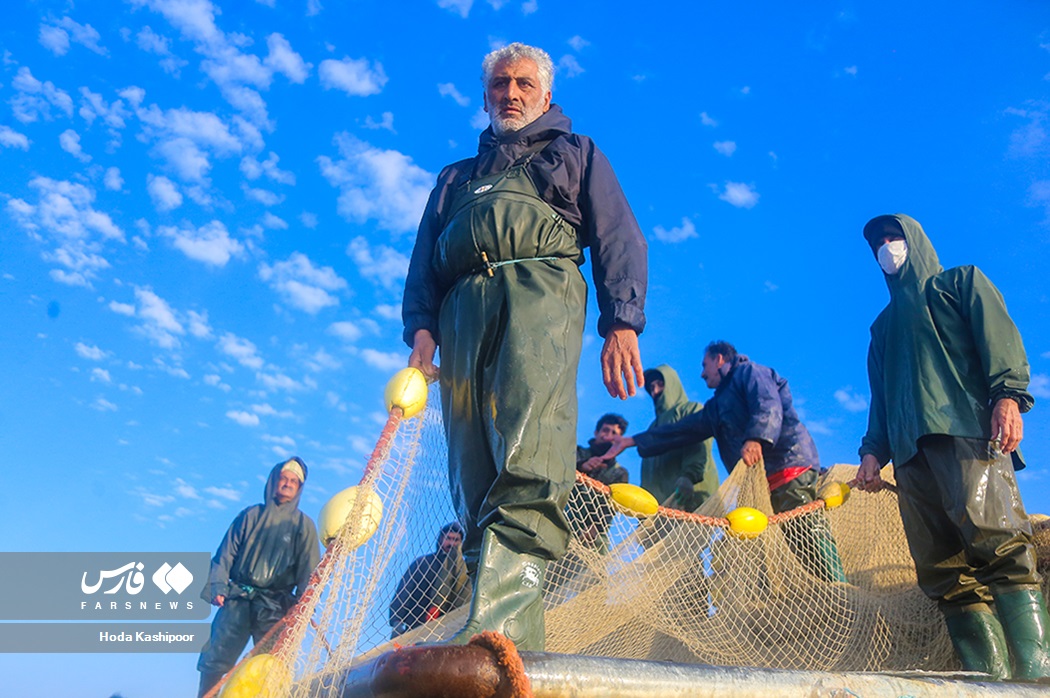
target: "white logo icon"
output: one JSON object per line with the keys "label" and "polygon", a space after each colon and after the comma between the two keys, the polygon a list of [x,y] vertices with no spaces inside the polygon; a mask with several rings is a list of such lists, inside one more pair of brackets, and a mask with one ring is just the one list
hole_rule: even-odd
{"label": "white logo icon", "polygon": [[481,194],[488,191],[494,187],[490,184],[487,184],[480,186],[472,192],[476,195]]}
{"label": "white logo icon", "polygon": [[526,563],[522,571],[522,585],[527,588],[534,588],[540,585],[541,575],[539,567],[535,564],[530,562],[531,563]]}
{"label": "white logo icon", "polygon": [[98,582],[93,585],[88,585],[86,581],[87,572],[83,572],[81,588],[85,594],[93,594],[98,591],[107,579],[119,578],[115,585],[102,593],[115,595],[121,586],[126,586],[127,592],[132,595],[137,594],[142,590],[145,580],[141,571],[144,566],[142,562],[131,562],[114,570],[100,571]]}
{"label": "white logo icon", "polygon": [[173,568],[166,562],[152,575],[152,582],[166,594],[173,590],[179,595],[193,582],[193,576],[187,568],[180,562]]}

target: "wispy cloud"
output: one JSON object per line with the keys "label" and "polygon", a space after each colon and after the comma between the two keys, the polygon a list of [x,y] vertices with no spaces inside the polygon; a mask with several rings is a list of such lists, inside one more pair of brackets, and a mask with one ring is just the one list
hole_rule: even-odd
{"label": "wispy cloud", "polygon": [[258,415],[245,411],[231,410],[226,412],[227,417],[239,425],[249,427],[256,427],[261,423]]}
{"label": "wispy cloud", "polygon": [[452,98],[460,107],[467,107],[470,103],[470,99],[460,93],[453,83],[441,83],[437,85],[438,91],[441,96],[446,96]]}
{"label": "wispy cloud", "polygon": [[89,24],[81,24],[67,16],[59,19],[49,19],[42,23],[39,32],[39,43],[57,56],[63,56],[69,51],[71,43],[79,44],[100,55],[107,55],[107,50],[98,44],[102,36]]}
{"label": "wispy cloud", "polygon": [[17,148],[28,152],[30,141],[27,136],[14,130],[8,126],[4,125],[0,125],[0,147],[13,148]]}
{"label": "wispy cloud", "polygon": [[401,288],[406,277],[409,261],[408,257],[387,246],[381,245],[372,246],[363,236],[357,236],[349,243],[346,251],[348,256],[353,260],[362,276],[377,285],[391,290]]}
{"label": "wispy cloud", "polygon": [[198,228],[189,227],[177,228],[170,226],[160,226],[156,234],[171,240],[174,247],[191,259],[202,262],[210,266],[224,267],[232,257],[240,256],[244,251],[243,244],[231,237],[225,226],[217,219]]}
{"label": "wispy cloud", "polygon": [[337,294],[347,288],[348,284],[329,266],[316,267],[303,253],[295,252],[286,260],[273,265],[261,264],[259,270],[259,277],[270,284],[271,288],[290,306],[314,315],[325,307],[339,305]]}
{"label": "wispy cloud", "polygon": [[329,59],[322,61],[319,67],[319,76],[322,86],[326,89],[338,89],[352,96],[367,96],[380,93],[388,80],[381,64],[377,62],[371,65],[366,58],[354,59],[345,56],[342,60]]}
{"label": "wispy cloud", "polygon": [[853,390],[852,386],[846,386],[835,391],[834,396],[837,402],[846,410],[850,412],[861,412],[868,409],[868,402],[866,398]]}
{"label": "wispy cloud", "polygon": [[678,243],[690,238],[698,237],[695,227],[692,221],[688,218],[683,217],[681,226],[666,229],[661,226],[656,226],[653,231],[654,237],[662,242],[671,243]]}
{"label": "wispy cloud", "polygon": [[319,157],[318,162],[322,173],[329,182],[340,190],[337,207],[340,214],[350,221],[360,223],[374,219],[381,228],[394,233],[401,233],[415,230],[427,200],[435,176],[413,163],[411,158],[397,151],[379,149],[344,132],[335,136],[335,143],[343,159],[333,160],[326,156]]}
{"label": "wispy cloud", "polygon": [[1034,397],[1044,399],[1050,399],[1050,375],[1044,374],[1033,374],[1029,386],[1029,391]]}
{"label": "wispy cloud", "polygon": [[105,351],[94,345],[88,345],[78,341],[74,347],[75,352],[81,357],[93,361],[101,361],[109,357],[110,353]]}
{"label": "wispy cloud", "polygon": [[260,369],[264,364],[263,359],[259,356],[257,346],[249,340],[226,331],[218,340],[217,347],[222,353],[232,358],[242,365],[252,369]]}
{"label": "wispy cloud", "polygon": [[727,181],[722,192],[719,194],[718,198],[738,208],[752,208],[757,204],[760,196],[751,184]]}
{"label": "wispy cloud", "polygon": [[719,153],[727,157],[731,157],[735,152],[737,145],[734,141],[717,141],[713,143],[714,149]]}
{"label": "wispy cloud", "polygon": [[35,78],[28,67],[22,66],[11,81],[11,86],[16,90],[16,94],[9,102],[16,119],[23,123],[31,123],[42,119],[49,122],[53,119],[52,106],[69,118],[73,113],[73,101],[68,93],[58,88],[50,81],[41,81]]}
{"label": "wispy cloud", "polygon": [[473,0],[437,0],[437,6],[459,15],[463,18],[467,18],[473,4]]}
{"label": "wispy cloud", "polygon": [[361,352],[361,357],[368,365],[380,370],[392,372],[400,369],[407,365],[407,356],[398,353],[388,352],[383,352],[372,349],[363,349]]}
{"label": "wispy cloud", "polygon": [[183,197],[175,183],[167,177],[148,174],[147,179],[147,191],[153,204],[157,211],[164,212],[172,210],[182,205]]}

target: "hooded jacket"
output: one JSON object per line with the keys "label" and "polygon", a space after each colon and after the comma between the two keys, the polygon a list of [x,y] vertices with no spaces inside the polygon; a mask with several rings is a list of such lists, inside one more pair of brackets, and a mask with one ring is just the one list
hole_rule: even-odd
{"label": "hooded jacket", "polygon": [[446,223],[454,193],[469,180],[505,171],[532,146],[547,140],[551,143],[529,161],[528,172],[541,198],[576,230],[581,247],[590,247],[594,281],[599,310],[598,331],[603,338],[612,324],[623,323],[641,333],[645,326],[644,307],[647,278],[647,245],[608,160],[587,136],[571,133],[571,122],[554,103],[547,112],[521,130],[498,138],[489,126],[480,136],[478,156],[451,164],[441,171],[421,220],[407,275],[403,303],[404,341],[412,347],[416,330],[428,329],[440,345],[438,314],[447,289],[438,279],[432,262],[436,242]]}
{"label": "hooded jacket", "polygon": [[746,355],[738,354],[732,362],[725,363],[720,369],[722,379],[712,398],[707,401],[701,411],[687,416],[677,422],[661,425],[633,437],[642,458],[660,454],[714,437],[724,465],[731,472],[739,460],[744,441],[755,440],[761,443],[766,476],[791,468],[819,469],[819,459],[814,442],[795,411],[787,381],[770,368],[751,362]]}
{"label": "hooded jacket", "polygon": [[[718,471],[713,459],[711,439],[682,447],[666,453],[643,458],[641,464],[641,477],[642,487],[649,491],[662,503],[675,492],[677,481],[680,477],[686,477],[694,483],[694,493],[701,492],[708,497],[718,489]],[[664,381],[664,389],[654,401],[656,417],[649,426],[650,430],[665,424],[673,424],[692,414],[700,412],[704,407],[700,404],[689,400],[676,371],[666,364],[645,371],[646,384],[655,372]]]}
{"label": "hooded jacket", "polygon": [[[918,453],[917,442],[923,435],[936,434],[989,440],[992,408],[1002,397],[1017,400],[1021,413],[1029,411],[1035,401],[1028,391],[1029,365],[1020,335],[1009,315],[1000,292],[976,266],[964,266],[943,270],[932,244],[917,221],[902,214],[874,218],[864,227],[864,236],[873,248],[881,239],[887,224],[900,231],[908,245],[907,257],[897,274],[885,276],[891,300],[871,326],[868,366],[871,400],[868,429],[859,452],[862,457],[871,453],[882,465],[891,460],[902,465]],[[1012,453],[1016,470],[1025,467],[1019,451]]]}
{"label": "hooded jacket", "polygon": [[471,588],[461,550],[457,547],[445,553],[440,547],[446,533],[453,530],[463,534],[463,527],[457,522],[451,522],[440,529],[437,539],[435,552],[421,556],[412,562],[400,580],[389,608],[389,623],[397,635],[419,626],[464,604],[470,599]]}
{"label": "hooded jacket", "polygon": [[[308,585],[310,577],[319,560],[319,542],[314,522],[298,509],[305,482],[292,500],[280,505],[274,499],[281,471],[287,461],[281,461],[272,469],[264,489],[264,502],[244,509],[234,520],[212,559],[208,582],[200,596],[210,603],[217,595],[238,597],[251,594],[244,587],[275,595],[300,595]],[[298,458],[293,458],[303,470],[304,475],[308,473],[306,464]]]}

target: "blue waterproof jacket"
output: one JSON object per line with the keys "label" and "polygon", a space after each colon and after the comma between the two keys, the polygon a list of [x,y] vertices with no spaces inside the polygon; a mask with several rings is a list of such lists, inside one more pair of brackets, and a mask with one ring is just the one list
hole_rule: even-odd
{"label": "blue waterproof jacket", "polygon": [[714,437],[724,466],[731,472],[738,461],[745,441],[755,440],[761,443],[767,476],[788,468],[803,467],[819,470],[819,459],[814,442],[794,409],[787,381],[770,368],[750,361],[747,356],[738,355],[732,363],[727,363],[720,369],[723,377],[712,398],[705,403],[702,411],[686,416],[677,422],[656,427],[633,437],[640,456],[649,457]]}

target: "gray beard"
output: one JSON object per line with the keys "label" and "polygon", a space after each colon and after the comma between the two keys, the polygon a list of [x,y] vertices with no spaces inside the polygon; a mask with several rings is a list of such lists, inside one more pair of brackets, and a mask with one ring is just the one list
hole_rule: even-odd
{"label": "gray beard", "polygon": [[493,131],[496,135],[501,137],[507,134],[518,132],[539,118],[544,112],[537,108],[535,115],[527,111],[518,117],[503,118],[494,113],[490,114],[490,123]]}

